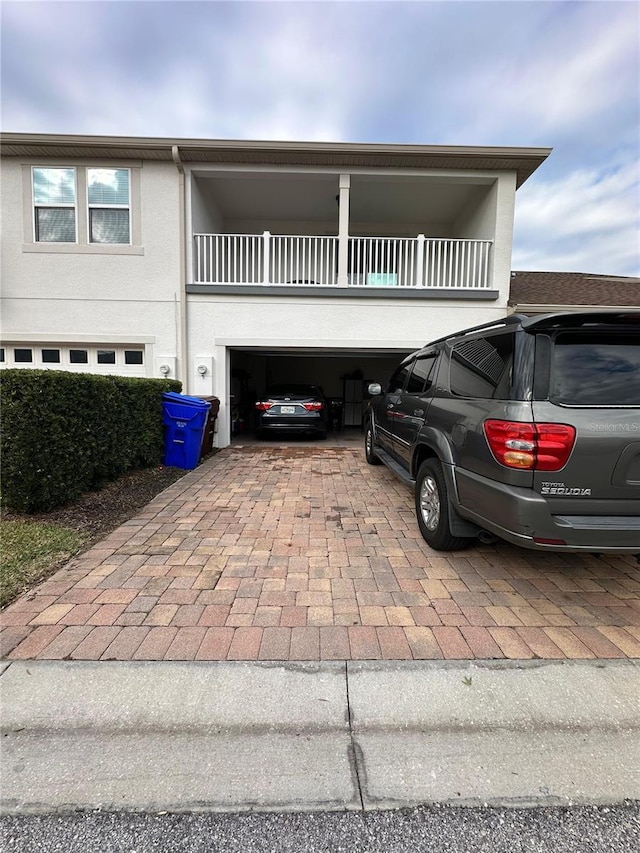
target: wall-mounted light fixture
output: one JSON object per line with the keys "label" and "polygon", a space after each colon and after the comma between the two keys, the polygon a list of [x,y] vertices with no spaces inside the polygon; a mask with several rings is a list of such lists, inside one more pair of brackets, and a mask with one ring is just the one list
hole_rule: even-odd
{"label": "wall-mounted light fixture", "polygon": [[159,370],[162,375],[165,376],[169,374],[170,372],[170,366],[166,364],[163,364],[159,366]]}
{"label": "wall-mounted light fixture", "polygon": [[201,364],[197,366],[197,371],[201,376],[205,376],[208,371],[207,365]]}

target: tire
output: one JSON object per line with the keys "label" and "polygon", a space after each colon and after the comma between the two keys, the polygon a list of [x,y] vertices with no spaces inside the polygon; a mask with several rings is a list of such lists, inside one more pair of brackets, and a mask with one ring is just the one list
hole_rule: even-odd
{"label": "tire", "polygon": [[429,546],[435,550],[442,551],[452,551],[461,550],[469,546],[473,540],[469,538],[452,535],[449,526],[449,505],[448,492],[441,464],[437,459],[431,459],[422,463],[418,472],[415,489],[415,502],[418,525],[422,536]]}
{"label": "tire", "polygon": [[365,457],[368,464],[373,465],[380,465],[381,461],[375,454],[373,449],[374,445],[374,438],[373,429],[370,422],[366,424],[365,433]]}

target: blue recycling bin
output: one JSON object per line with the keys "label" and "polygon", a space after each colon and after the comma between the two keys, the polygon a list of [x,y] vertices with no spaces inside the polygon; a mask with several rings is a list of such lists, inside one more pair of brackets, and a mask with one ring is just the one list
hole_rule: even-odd
{"label": "blue recycling bin", "polygon": [[173,392],[166,392],[162,394],[163,422],[165,432],[164,461],[165,465],[189,470],[195,468],[199,462],[202,442],[208,414],[211,404],[200,399]]}

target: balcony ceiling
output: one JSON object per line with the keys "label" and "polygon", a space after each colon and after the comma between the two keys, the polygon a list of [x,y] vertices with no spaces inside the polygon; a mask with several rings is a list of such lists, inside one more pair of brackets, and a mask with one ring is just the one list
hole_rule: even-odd
{"label": "balcony ceiling", "polygon": [[[225,221],[265,220],[334,222],[337,230],[338,214],[338,175],[325,175],[269,173],[218,173],[195,171],[195,176],[204,199],[215,205]],[[410,225],[433,222],[450,223],[480,194],[486,191],[487,179],[432,179],[414,176],[400,178],[367,176],[352,176],[350,198],[350,222],[375,223],[391,222]]]}

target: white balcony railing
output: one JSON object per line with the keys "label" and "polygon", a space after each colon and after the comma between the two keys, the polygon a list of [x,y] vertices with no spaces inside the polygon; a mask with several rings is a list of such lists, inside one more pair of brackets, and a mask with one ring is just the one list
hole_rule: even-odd
{"label": "white balcony railing", "polygon": [[229,284],[294,285],[307,284],[370,287],[450,288],[468,290],[489,288],[489,260],[491,241],[425,238],[422,234],[415,238],[349,237],[345,274],[341,282],[339,275],[339,238],[318,236],[275,236],[266,232],[262,235],[194,234],[194,283],[199,284]]}
{"label": "white balcony railing", "polygon": [[194,279],[196,283],[226,284],[260,284],[264,282],[264,241],[262,236],[254,235],[212,234],[195,234]]}
{"label": "white balcony railing", "polygon": [[288,236],[271,236],[265,249],[269,256],[269,262],[265,264],[269,270],[269,283],[278,284],[322,284],[329,285],[337,283],[338,259],[338,237]]}

